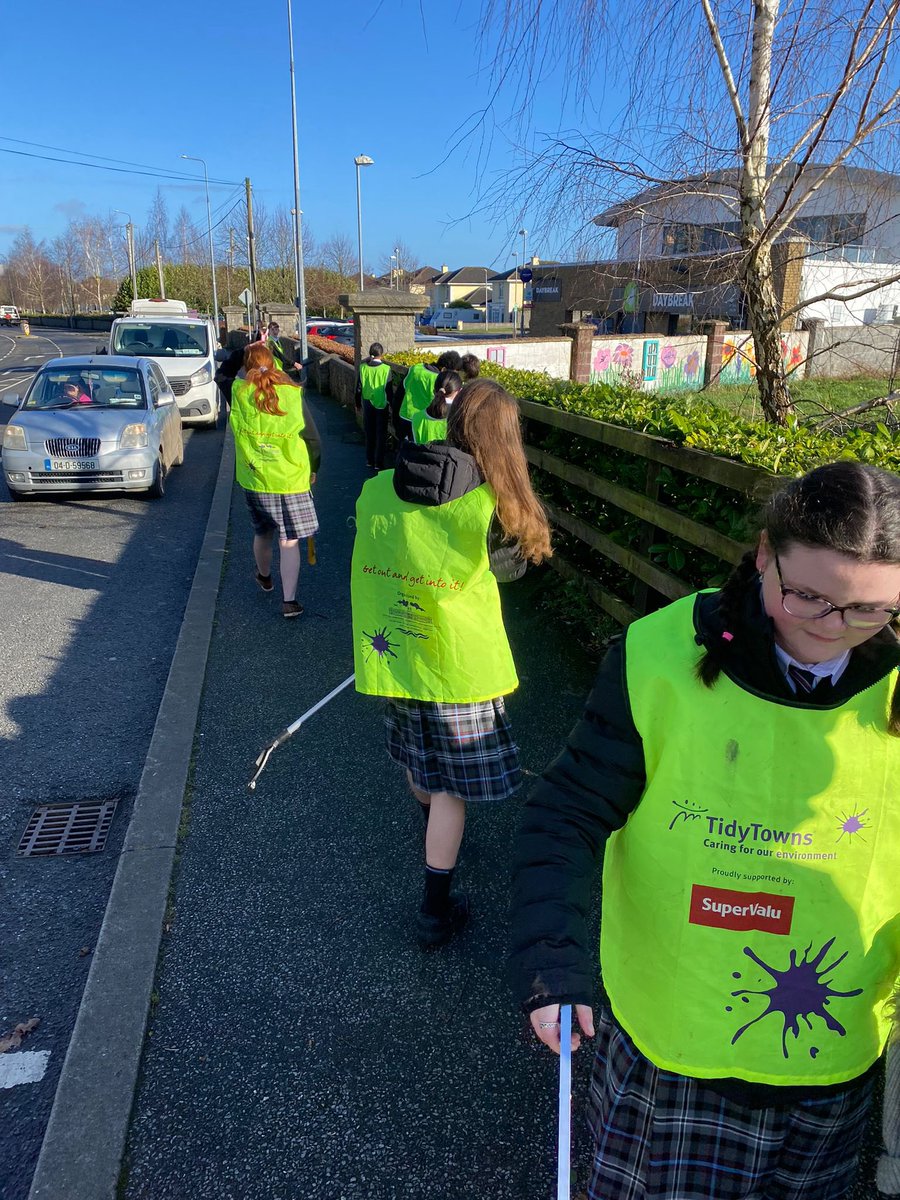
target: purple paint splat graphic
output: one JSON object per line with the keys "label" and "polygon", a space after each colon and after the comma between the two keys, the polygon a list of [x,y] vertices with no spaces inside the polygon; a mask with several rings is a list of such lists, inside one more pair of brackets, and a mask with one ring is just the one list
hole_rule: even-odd
{"label": "purple paint splat graphic", "polygon": [[397,658],[395,651],[395,644],[391,642],[386,627],[371,633],[364,632],[363,637],[368,640],[366,648],[368,652],[366,660],[368,662],[374,653],[380,658],[387,656]]}
{"label": "purple paint splat graphic", "polygon": [[732,1039],[732,1046],[750,1028],[771,1014],[780,1013],[783,1023],[781,1036],[783,1057],[788,1059],[787,1035],[790,1031],[796,1040],[800,1035],[800,1019],[812,1030],[811,1017],[819,1017],[830,1030],[841,1036],[846,1036],[846,1029],[826,1010],[831,998],[846,998],[861,995],[863,988],[845,992],[832,990],[830,975],[846,957],[846,952],[827,965],[818,969],[835,942],[833,937],[824,944],[815,957],[810,958],[811,944],[806,947],[801,960],[797,961],[797,950],[791,949],[789,954],[790,964],[786,970],[780,970],[767,964],[748,947],[744,947],[744,953],[775,981],[771,988],[758,990],[742,989],[730,993],[734,997],[740,996],[745,1002],[755,995],[768,997],[768,1004],[765,1010],[738,1030]]}
{"label": "purple paint splat graphic", "polygon": [[[860,812],[855,812],[849,815],[843,815],[839,824],[840,833],[837,842],[841,841],[845,835],[852,839],[854,835],[859,835],[862,830],[868,827],[872,823],[863,819],[866,815],[869,809],[865,809]],[[859,840],[865,842],[866,839],[860,837]]]}

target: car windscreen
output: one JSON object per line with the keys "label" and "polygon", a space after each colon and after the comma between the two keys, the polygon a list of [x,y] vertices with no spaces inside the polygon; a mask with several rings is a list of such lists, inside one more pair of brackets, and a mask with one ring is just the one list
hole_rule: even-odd
{"label": "car windscreen", "polygon": [[207,327],[202,322],[171,324],[155,321],[151,322],[131,322],[117,326],[109,353],[120,355],[183,358],[194,358],[205,357],[208,353]]}
{"label": "car windscreen", "polygon": [[87,367],[47,368],[39,372],[23,406],[25,410],[125,408],[140,409],[147,408],[141,384],[140,372],[129,368],[120,369]]}

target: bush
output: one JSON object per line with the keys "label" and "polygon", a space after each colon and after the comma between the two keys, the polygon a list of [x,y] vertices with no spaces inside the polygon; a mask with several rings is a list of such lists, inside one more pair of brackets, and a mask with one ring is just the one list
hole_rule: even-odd
{"label": "bush", "polygon": [[307,344],[319,350],[336,356],[351,364],[355,362],[355,355],[352,347],[318,335],[307,336]]}

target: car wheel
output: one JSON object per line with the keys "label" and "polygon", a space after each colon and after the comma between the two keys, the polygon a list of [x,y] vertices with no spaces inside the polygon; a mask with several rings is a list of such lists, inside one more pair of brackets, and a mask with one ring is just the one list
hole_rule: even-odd
{"label": "car wheel", "polygon": [[157,499],[163,498],[165,494],[167,473],[163,457],[161,453],[158,459],[153,482],[148,491],[148,495],[152,498]]}

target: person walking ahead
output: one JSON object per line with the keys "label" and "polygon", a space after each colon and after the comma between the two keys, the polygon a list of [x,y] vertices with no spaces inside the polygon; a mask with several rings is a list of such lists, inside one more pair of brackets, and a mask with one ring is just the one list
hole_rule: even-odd
{"label": "person walking ahead", "polygon": [[464,827],[467,802],[501,801],[520,786],[519,760],[502,699],[519,683],[503,624],[497,583],[521,576],[528,561],[537,563],[551,554],[547,519],[530,486],[515,401],[494,381],[479,381],[461,390],[450,412],[446,443],[401,445],[395,470],[383,472],[365,484],[357,504],[357,529],[350,572],[356,687],[360,693],[389,698],[385,714],[389,757],[406,769],[408,783],[426,818],[424,895],[416,923],[419,945],[425,950],[448,941],[468,919],[468,899],[451,893],[451,882]]}
{"label": "person walking ahead", "polygon": [[378,471],[383,469],[387,437],[389,413],[387,393],[387,386],[390,380],[390,366],[382,361],[384,350],[380,342],[370,344],[368,358],[360,364],[356,388],[356,403],[362,410],[366,450],[366,463],[369,468]]}
{"label": "person walking ahead", "polygon": [[462,388],[462,380],[456,371],[441,371],[434,383],[434,398],[430,406],[425,410],[418,410],[413,414],[412,423],[414,441],[418,444],[445,440],[447,435],[447,420],[450,408]]}
{"label": "person walking ahead", "polygon": [[279,539],[279,565],[283,594],[282,614],[286,619],[301,616],[303,608],[296,598],[300,567],[299,538],[311,538],[319,527],[311,491],[322,456],[318,432],[303,400],[301,389],[275,368],[271,352],[261,343],[253,343],[244,350],[244,377],[233,381],[230,422],[235,438],[237,483],[243,487],[254,531],[253,549],[256,565],[256,582],[265,593],[274,590],[271,573],[274,535]]}
{"label": "person walking ahead", "polygon": [[608,1002],[601,1008],[588,1112],[595,1148],[590,1200],[838,1200],[851,1185],[874,1085],[875,1067],[890,1031],[889,999],[900,969],[900,801],[900,641],[900,478],[875,468],[847,462],[821,467],[792,482],[769,502],[757,547],[746,555],[722,590],[688,596],[632,624],[608,652],[584,715],[559,759],[548,768],[524,810],[515,858],[512,965],[518,995],[540,1040],[559,1052],[559,1003],[573,1002],[581,1031],[593,1034],[591,900],[596,860],[605,842],[599,958]]}

